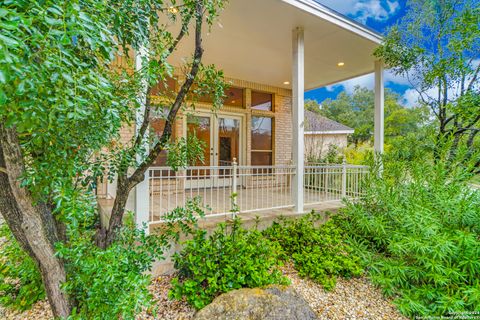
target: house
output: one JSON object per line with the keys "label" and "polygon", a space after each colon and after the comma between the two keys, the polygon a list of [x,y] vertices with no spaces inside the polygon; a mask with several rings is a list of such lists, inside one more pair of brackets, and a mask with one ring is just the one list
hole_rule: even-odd
{"label": "house", "polygon": [[[235,200],[242,213],[279,209],[301,214],[312,206],[330,201],[339,201],[342,197],[359,195],[360,182],[367,169],[357,166],[306,166],[304,147],[304,92],[369,73],[375,73],[375,151],[383,152],[383,122],[384,104],[383,65],[372,54],[382,41],[382,37],[374,31],[312,0],[230,0],[218,23],[204,37],[204,64],[214,64],[223,71],[230,84],[223,108],[213,113],[207,96],[198,102],[194,111],[182,114],[176,123],[174,136],[178,138],[194,134],[205,143],[205,162],[174,172],[165,166],[165,154],[161,155],[147,174],[144,181],[137,186],[129,199],[128,208],[135,211],[138,225],[146,221],[151,228],[162,221],[162,214],[184,203],[188,199],[199,195],[208,207],[207,216],[223,216],[232,210],[231,193],[237,194]],[[171,64],[177,65],[192,53],[193,41],[190,35],[171,57]],[[159,133],[162,129],[162,121],[152,116],[151,128]],[[115,197],[115,182],[104,189],[106,197]],[[174,91],[184,79],[179,76],[167,85]],[[152,93],[152,101],[160,103],[161,88]],[[121,135],[127,139],[135,130],[131,128],[125,128]]]}
{"label": "house", "polygon": [[347,147],[348,141],[348,135],[354,133],[354,129],[322,116],[317,113],[307,110],[305,110],[304,129],[305,158],[307,162],[317,162],[325,157],[328,151],[333,147],[340,151],[341,150]]}

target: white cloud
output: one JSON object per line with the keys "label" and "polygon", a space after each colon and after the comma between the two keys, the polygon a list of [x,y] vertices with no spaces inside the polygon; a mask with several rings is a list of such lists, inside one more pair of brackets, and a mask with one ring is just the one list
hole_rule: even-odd
{"label": "white cloud", "polygon": [[407,89],[404,93],[401,99],[401,102],[404,106],[409,107],[413,107],[417,105],[420,97],[418,93],[415,89]]}
{"label": "white cloud", "polygon": [[393,15],[396,14],[400,7],[399,1],[395,0],[392,1],[388,0],[340,0],[316,0],[319,2],[332,9],[349,16],[363,23],[369,18],[379,21],[385,21]]}
{"label": "white cloud", "polygon": [[[341,87],[348,93],[353,93],[355,86],[365,87],[368,89],[372,90],[374,86],[374,73],[347,80],[333,85],[331,85],[326,87],[327,91],[331,91],[330,92],[339,87]],[[393,74],[391,71],[387,70],[384,75],[384,80],[386,85],[390,84],[405,85],[411,85],[406,78]]]}
{"label": "white cloud", "polygon": [[388,85],[389,83],[393,84],[402,85],[408,86],[411,86],[411,84],[408,80],[407,77],[405,77],[401,75],[395,75],[392,71],[388,70],[386,70],[384,76],[385,81]]}
{"label": "white cloud", "polygon": [[[340,88],[349,94],[353,93],[355,87],[358,86],[366,88],[370,90],[374,90],[374,74],[372,73],[355,78],[335,84],[325,87],[326,90],[330,92],[334,91],[336,89]],[[395,75],[394,73],[387,69],[384,74],[384,80],[386,87],[390,84],[396,85],[411,86],[407,78],[399,75]],[[416,105],[418,101],[419,95],[417,91],[412,88],[408,88],[400,98],[399,102],[408,107],[412,107]],[[433,91],[428,94],[435,94],[435,92]]]}

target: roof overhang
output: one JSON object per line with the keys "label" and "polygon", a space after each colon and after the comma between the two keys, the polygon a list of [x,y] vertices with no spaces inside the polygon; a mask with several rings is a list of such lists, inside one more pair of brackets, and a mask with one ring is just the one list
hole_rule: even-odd
{"label": "roof overhang", "polygon": [[353,134],[354,132],[354,130],[333,130],[331,131],[305,131],[304,134],[307,135],[328,135],[345,134]]}
{"label": "roof overhang", "polygon": [[[203,60],[204,64],[215,64],[219,69],[223,69],[227,77],[285,88],[290,88],[292,72],[292,30],[297,27],[304,28],[305,46],[305,89],[310,90],[369,73],[374,71],[374,58],[372,54],[375,48],[380,44],[382,39],[380,35],[369,29],[311,0],[230,0],[218,21],[209,32],[205,32],[203,41],[205,50]],[[172,56],[171,63],[178,66],[193,53],[193,38],[190,34]],[[338,67],[338,62],[343,62],[344,66]]]}

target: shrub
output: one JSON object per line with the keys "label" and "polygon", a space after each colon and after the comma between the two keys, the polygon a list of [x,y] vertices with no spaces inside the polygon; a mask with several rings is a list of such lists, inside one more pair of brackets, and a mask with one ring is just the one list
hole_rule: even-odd
{"label": "shrub", "polygon": [[6,224],[0,224],[0,248],[1,252],[0,265],[0,305],[13,308],[22,311],[28,309],[36,302],[44,298],[45,293],[40,272],[34,262],[20,246],[13,236]]}
{"label": "shrub", "polygon": [[186,241],[183,250],[173,256],[175,267],[178,271],[178,277],[172,280],[172,288],[168,295],[172,298],[179,299],[185,297],[188,302],[196,308],[200,309],[209,303],[219,294],[244,287],[252,288],[273,284],[287,284],[288,280],[283,276],[278,268],[280,262],[278,258],[279,246],[265,239],[259,231],[255,230],[248,231],[243,229],[239,218],[235,218],[231,224],[221,224],[209,237],[205,230],[198,230],[193,239]]}
{"label": "shrub", "polygon": [[203,212],[198,204],[198,200],[194,199],[186,203],[185,207],[175,209],[164,216],[165,223],[155,234],[147,235],[144,229],[137,228],[131,213],[125,217],[124,226],[111,246],[104,250],[97,247],[91,240],[93,234],[88,232],[71,239],[68,246],[58,246],[58,255],[65,259],[68,265],[68,277],[64,288],[75,300],[75,306],[70,319],[134,319],[137,314],[143,310],[153,308],[152,297],[148,289],[151,280],[148,272],[151,268],[154,261],[164,259],[163,254],[170,246],[173,241],[177,240],[181,233],[189,234],[192,230],[191,226],[195,224],[197,215],[203,216]]}
{"label": "shrub", "polygon": [[345,211],[346,220],[345,227],[358,247],[366,250],[365,257],[369,263],[369,272],[373,282],[381,286],[385,294],[395,297],[395,301],[401,312],[408,316],[435,316],[446,315],[452,312],[480,311],[480,193],[472,190],[464,184],[465,172],[457,167],[440,163],[434,165],[425,161],[409,162],[390,161],[386,160],[384,178],[373,178],[364,199],[356,204],[350,204]]}
{"label": "shrub", "polygon": [[[77,228],[67,230],[68,242],[57,244],[57,253],[64,261],[67,268],[67,280],[62,288],[72,297],[73,310],[69,319],[133,319],[141,311],[152,306],[151,296],[148,290],[150,279],[148,272],[155,260],[164,258],[163,253],[182,234],[191,234],[199,216],[204,215],[198,198],[189,200],[184,207],[177,208],[163,216],[165,222],[154,235],[147,235],[143,229],[137,229],[131,213],[126,215],[124,226],[111,246],[104,250],[96,246],[93,240],[96,231],[92,222],[96,208],[92,199],[82,196],[70,201],[62,201],[62,208],[68,213],[62,216]],[[28,309],[36,302],[46,296],[40,273],[34,261],[23,251],[15,240],[7,225],[3,223],[0,227],[0,305],[21,310]]]}
{"label": "shrub", "polygon": [[352,249],[344,240],[343,231],[337,226],[336,217],[323,224],[316,226],[320,221],[320,215],[312,213],[302,218],[293,220],[281,219],[280,223],[275,222],[272,226],[263,232],[265,236],[271,240],[279,243],[284,251],[284,258],[291,258],[300,276],[307,277],[323,285],[326,290],[332,289],[335,285],[337,276],[349,277],[354,276],[360,276],[363,271],[361,266],[359,257],[356,256]]}

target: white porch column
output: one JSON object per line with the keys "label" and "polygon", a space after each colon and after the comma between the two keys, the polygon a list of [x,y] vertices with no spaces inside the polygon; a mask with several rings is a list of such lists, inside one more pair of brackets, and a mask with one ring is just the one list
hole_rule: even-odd
{"label": "white porch column", "polygon": [[374,132],[374,149],[376,154],[382,154],[384,150],[384,73],[384,69],[382,61],[375,61],[374,69],[375,75],[375,97]]}
{"label": "white porch column", "polygon": [[[135,221],[138,228],[143,228],[143,223],[149,223],[150,199],[149,184],[148,175],[148,171],[146,172],[144,180],[138,184],[135,188]],[[143,120],[145,110],[146,96],[145,97],[147,83],[144,83],[144,90],[141,90],[145,93],[138,97],[140,104],[142,107],[137,110],[136,117],[136,132],[137,134]],[[142,69],[142,62],[147,56],[146,49],[142,47],[135,55],[135,68],[137,72]],[[139,155],[137,157],[141,158],[143,156]],[[146,232],[148,233],[148,228],[146,228]]]}
{"label": "white porch column", "polygon": [[304,191],[303,187],[304,175],[304,33],[303,28],[297,27],[292,31],[292,82],[292,116],[293,122],[292,126],[293,134],[292,144],[293,154],[293,163],[296,167],[293,182],[293,191],[292,193],[295,206],[295,213],[304,213]]}

